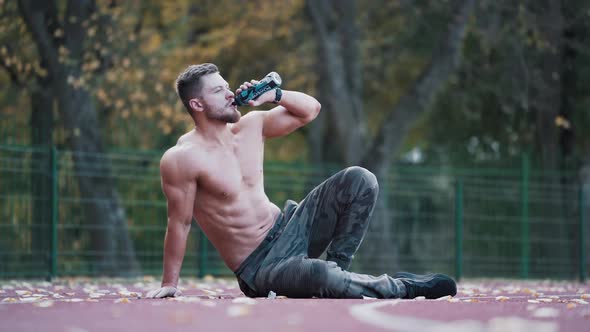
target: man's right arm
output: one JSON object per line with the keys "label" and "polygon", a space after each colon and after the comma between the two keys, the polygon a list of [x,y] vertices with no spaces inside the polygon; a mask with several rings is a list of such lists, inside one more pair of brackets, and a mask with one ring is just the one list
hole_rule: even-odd
{"label": "man's right arm", "polygon": [[162,187],[167,200],[168,221],[164,244],[163,275],[161,288],[148,293],[148,297],[156,297],[177,296],[181,294],[177,289],[178,280],[186,248],[187,238],[191,227],[195,195],[196,195],[196,180],[187,175],[186,168],[183,168],[177,154],[162,157],[160,168],[161,174]]}

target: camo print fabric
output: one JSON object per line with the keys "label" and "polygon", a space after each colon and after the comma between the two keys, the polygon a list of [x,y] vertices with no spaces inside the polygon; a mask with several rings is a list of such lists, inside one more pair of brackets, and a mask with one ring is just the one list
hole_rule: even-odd
{"label": "camo print fabric", "polygon": [[[349,167],[332,176],[315,188],[299,203],[287,201],[284,210],[263,242],[242,264],[236,272],[240,287],[245,295],[252,297],[266,296],[270,291],[293,298],[325,297],[332,298],[361,298],[365,296],[380,298],[392,298],[404,296],[405,288],[401,282],[386,275],[377,277],[349,272],[348,268],[365,235],[378,195],[378,184],[374,175],[362,167]],[[326,250],[326,260],[317,259]]]}

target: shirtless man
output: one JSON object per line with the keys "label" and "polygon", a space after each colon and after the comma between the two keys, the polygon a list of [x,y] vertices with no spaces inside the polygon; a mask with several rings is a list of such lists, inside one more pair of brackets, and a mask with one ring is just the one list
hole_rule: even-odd
{"label": "shirtless man", "polygon": [[[357,250],[366,231],[378,195],[378,184],[374,175],[362,167],[349,167],[332,176],[310,192],[300,204],[289,200],[282,211],[264,193],[263,178],[264,140],[286,135],[312,121],[320,111],[321,105],[316,99],[303,93],[293,91],[271,90],[249,103],[252,107],[274,102],[277,106],[267,111],[252,111],[243,117],[234,105],[234,94],[214,64],[190,65],[176,80],[177,93],[195,124],[195,128],[181,137],[176,145],[168,150],[161,159],[161,183],[167,200],[168,220],[164,244],[163,275],[161,287],[148,293],[147,297],[158,298],[180,295],[177,284],[193,217],[221,256],[227,266],[235,273],[241,290],[249,297],[265,296],[272,290],[278,295],[298,297],[360,298],[364,296],[380,298],[413,298],[417,296],[432,298],[456,294],[456,283],[446,275],[436,274],[423,276],[402,272],[392,276],[384,275],[377,277],[347,271],[354,254]],[[242,83],[236,94],[256,83],[252,81]],[[317,259],[324,251],[328,252],[325,260]]]}

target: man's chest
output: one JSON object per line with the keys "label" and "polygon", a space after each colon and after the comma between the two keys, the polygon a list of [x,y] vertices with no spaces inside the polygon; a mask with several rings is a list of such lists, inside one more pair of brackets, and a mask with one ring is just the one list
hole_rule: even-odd
{"label": "man's chest", "polygon": [[223,196],[231,196],[236,195],[242,190],[254,187],[263,183],[263,172],[264,144],[261,136],[259,139],[253,138],[236,139],[232,146],[222,149],[210,151],[207,155],[204,171],[199,178],[199,186],[204,189],[213,194],[217,193]]}

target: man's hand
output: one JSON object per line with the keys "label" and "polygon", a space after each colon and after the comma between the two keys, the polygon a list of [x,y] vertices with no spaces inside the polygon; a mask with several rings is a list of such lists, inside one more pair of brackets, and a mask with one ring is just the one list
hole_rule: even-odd
{"label": "man's hand", "polygon": [[146,296],[148,298],[158,298],[173,297],[177,297],[182,295],[181,291],[176,288],[176,287],[169,286],[165,286],[158,289],[148,292]]}
{"label": "man's hand", "polygon": [[[259,97],[253,100],[248,101],[248,105],[255,107],[261,105],[265,103],[272,103],[275,99],[276,93],[276,89],[272,89],[259,96]],[[242,91],[246,90],[251,87],[259,83],[259,81],[254,79],[249,82],[245,82],[236,90],[235,95],[237,95]]]}

